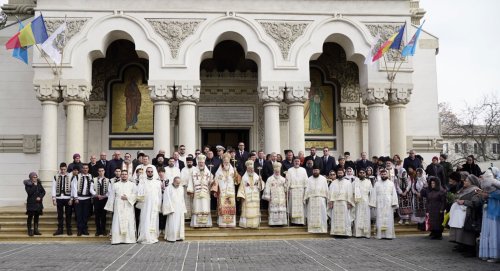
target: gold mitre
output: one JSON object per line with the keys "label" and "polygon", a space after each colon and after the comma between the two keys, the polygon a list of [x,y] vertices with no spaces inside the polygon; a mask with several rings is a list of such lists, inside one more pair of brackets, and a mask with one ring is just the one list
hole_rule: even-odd
{"label": "gold mitre", "polygon": [[248,167],[254,168],[254,161],[250,160],[246,161],[245,164],[246,168],[250,168]]}
{"label": "gold mitre", "polygon": [[198,155],[196,158],[197,162],[205,162],[206,158],[206,156],[202,154]]}
{"label": "gold mitre", "polygon": [[282,165],[281,163],[277,162],[275,164],[274,162],[273,169],[281,169]]}

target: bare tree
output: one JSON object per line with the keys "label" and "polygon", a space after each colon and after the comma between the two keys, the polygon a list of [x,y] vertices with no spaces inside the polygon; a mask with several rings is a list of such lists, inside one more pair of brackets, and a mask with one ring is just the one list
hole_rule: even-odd
{"label": "bare tree", "polygon": [[[472,154],[480,161],[496,160],[500,159],[499,151],[500,135],[500,102],[498,96],[494,93],[484,96],[475,104],[466,104],[465,108],[461,110],[458,114],[453,111],[447,103],[439,103],[439,112],[442,134],[448,137],[452,137],[458,140],[461,144],[460,151],[463,157]],[[473,145],[468,147],[469,142]],[[493,144],[497,144],[495,149]]]}

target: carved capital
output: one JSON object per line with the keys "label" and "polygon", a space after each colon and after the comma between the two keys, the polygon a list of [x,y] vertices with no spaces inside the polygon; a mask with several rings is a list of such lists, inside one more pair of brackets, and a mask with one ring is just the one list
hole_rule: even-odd
{"label": "carved capital", "polygon": [[282,101],[284,96],[285,86],[279,86],[271,84],[268,85],[260,86],[258,92],[259,98],[262,102],[266,103],[271,102],[278,102],[278,103]]}
{"label": "carved capital", "polygon": [[59,87],[58,83],[52,80],[48,80],[44,81],[35,81],[34,84],[34,90],[36,94],[37,99],[43,102],[44,101],[49,101],[60,102],[62,97],[61,96],[61,90]]}
{"label": "carved capital", "polygon": [[36,7],[36,1],[34,0],[28,0],[24,1],[8,1],[10,2],[5,4],[0,8],[8,15],[30,15],[34,14],[34,10]]}
{"label": "carved capital", "polygon": [[78,34],[83,27],[87,22],[90,18],[72,17],[65,18],[63,17],[45,17],[44,20],[47,32],[50,35],[62,24],[66,21],[66,27],[65,34],[57,36],[54,40],[54,45],[61,51],[64,46],[69,42],[74,35]]}
{"label": "carved capital", "polygon": [[85,111],[86,117],[89,119],[101,120],[105,118],[107,114],[107,110],[106,101],[90,101],[86,104]]}
{"label": "carved capital", "polygon": [[[191,83],[182,83],[184,84],[175,85],[176,99],[180,102],[186,101],[193,102],[197,103],[199,101],[201,88],[199,84],[195,85]],[[174,89],[173,85],[172,87],[172,91]]]}
{"label": "carved capital", "polygon": [[172,58],[177,58],[179,50],[184,40],[195,32],[200,23],[204,21],[204,19],[182,19],[150,18],[146,18],[146,21],[153,27],[154,31],[164,39],[167,43],[171,51]]}
{"label": "carved capital", "polygon": [[289,52],[291,47],[298,37],[299,37],[303,34],[306,27],[308,26],[309,22],[305,21],[301,22],[295,21],[258,21],[264,29],[267,34],[277,43],[281,51],[283,59],[285,60],[289,59]]}
{"label": "carved capital", "polygon": [[361,120],[368,120],[368,108],[364,106],[357,108],[358,113],[358,117],[359,116]]}
{"label": "carved capital", "polygon": [[150,92],[150,97],[153,102],[160,101],[171,101],[173,97],[173,89],[174,91],[173,85],[168,87],[167,82],[162,82],[153,85],[149,85],[148,87]]}
{"label": "carved capital", "polygon": [[384,104],[387,102],[388,98],[388,89],[389,87],[385,84],[372,84],[374,85],[369,85],[367,89],[362,93],[362,97],[363,103],[366,105],[379,104]]}
{"label": "carved capital", "polygon": [[359,104],[341,104],[340,111],[340,116],[342,120],[356,120],[358,117],[358,112]]}
{"label": "carved capital", "polygon": [[64,82],[60,82],[63,89],[62,94],[63,92],[63,97],[66,102],[73,101],[78,101],[85,102],[89,101],[89,98],[91,91],[92,88],[90,83],[84,81],[72,80],[68,80]]}
{"label": "carved capital", "polygon": [[411,84],[395,84],[392,88],[388,90],[388,98],[387,105],[404,104],[405,104],[409,103],[411,94],[412,92],[412,88],[413,88]]}
{"label": "carved capital", "polygon": [[310,83],[308,82],[305,84],[298,84],[286,87],[286,90],[284,94],[286,95],[286,102],[291,103],[299,102],[303,103],[307,101],[309,97],[310,87]]}

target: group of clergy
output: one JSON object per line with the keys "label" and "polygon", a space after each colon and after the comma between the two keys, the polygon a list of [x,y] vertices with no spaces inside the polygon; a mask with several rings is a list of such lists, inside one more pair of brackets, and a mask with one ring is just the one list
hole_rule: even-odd
{"label": "group of clergy", "polygon": [[[157,168],[145,160],[142,165],[137,166],[132,176],[126,170],[115,172],[115,177],[111,179],[105,178],[103,169],[99,169],[99,176],[92,178],[88,173],[88,166],[83,165],[81,174],[78,170],[66,176],[65,167],[54,177],[53,186],[54,203],[58,208],[58,234],[62,234],[62,208],[66,205],[74,204],[77,211],[78,233],[88,235],[87,227],[88,211],[78,211],[83,208],[88,208],[90,198],[94,199],[97,231],[95,236],[104,234],[106,210],[113,213],[112,229],[110,233],[112,244],[139,242],[145,244],[157,243],[162,230],[167,241],[175,242],[185,238],[185,220],[190,218],[190,227],[213,227],[211,211],[211,197],[217,198],[217,225],[222,228],[240,227],[247,228],[258,228],[261,221],[261,200],[268,201],[268,226],[306,225],[310,233],[327,233],[330,224],[330,234],[337,236],[353,236],[370,238],[372,212],[376,213],[377,238],[395,238],[393,214],[398,205],[398,199],[394,183],[390,181],[385,170],[380,171],[380,180],[373,185],[363,169],[358,170],[358,177],[352,177],[353,171],[350,167],[345,173],[343,168],[338,169],[335,177],[328,179],[320,174],[320,167],[314,167],[312,176],[308,177],[306,170],[301,166],[299,158],[294,158],[292,167],[283,174],[281,162],[272,162],[273,174],[265,180],[254,171],[254,161],[250,159],[245,162],[246,169],[242,177],[231,163],[231,154],[225,153],[221,165],[213,175],[205,163],[206,157],[201,154],[196,157],[196,167],[191,157],[187,157],[186,166],[181,170],[169,164],[166,168]],[[240,206],[241,212],[237,222],[237,201]],[[68,223],[68,214],[66,209],[66,220]]]}

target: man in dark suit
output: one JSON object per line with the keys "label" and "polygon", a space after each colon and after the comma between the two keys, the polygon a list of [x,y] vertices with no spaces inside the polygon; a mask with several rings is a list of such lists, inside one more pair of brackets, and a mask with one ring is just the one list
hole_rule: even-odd
{"label": "man in dark suit", "polygon": [[356,171],[358,171],[361,169],[367,170],[365,169],[369,167],[370,167],[373,169],[374,169],[374,165],[373,164],[370,160],[367,159],[367,154],[366,152],[362,152],[361,155],[361,159],[356,162]]}
{"label": "man in dark suit", "polygon": [[238,150],[236,152],[236,159],[240,161],[241,162],[239,163],[244,165],[246,161],[247,161],[249,157],[249,153],[246,151],[245,150],[245,145],[243,142],[239,142],[238,146]]}
{"label": "man in dark suit", "polygon": [[174,167],[180,168],[179,169],[181,172],[182,170],[185,166],[184,162],[179,159],[180,157],[179,151],[178,153],[177,151],[173,153],[174,163]]}
{"label": "man in dark suit", "polygon": [[[110,176],[106,176],[106,178],[110,179],[109,178],[113,177],[114,173],[110,173],[109,170],[109,162],[106,158],[107,154],[105,152],[101,152],[100,154],[100,158],[96,163],[97,168],[104,168],[104,169],[107,174],[108,172]],[[93,177],[97,177],[97,175],[92,175]]]}
{"label": "man in dark suit", "polygon": [[106,173],[105,176],[109,179],[115,177],[115,171],[116,169],[120,169],[122,168],[123,160],[121,157],[121,152],[119,151],[115,151],[113,155],[113,159],[108,161],[108,162],[106,166],[107,168],[105,169]]}
{"label": "man in dark suit", "polygon": [[294,165],[293,166],[294,155],[293,151],[289,150],[285,150],[285,154],[286,154],[285,160],[282,161],[282,171],[288,171],[288,169],[293,167]]}
{"label": "man in dark suit", "polygon": [[323,161],[320,157],[316,155],[316,149],[315,147],[311,147],[310,150],[310,154],[306,159],[307,161],[307,158],[312,159],[314,163],[312,163],[320,169],[320,172],[323,168]]}
{"label": "man in dark suit", "polygon": [[262,177],[265,182],[267,181],[267,177],[268,178],[274,174],[274,170],[273,166],[277,161],[277,154],[273,152],[270,156],[270,160],[266,161],[264,164],[264,166],[262,172]]}
{"label": "man in dark suit", "polygon": [[323,164],[323,168],[321,171],[321,175],[328,176],[330,171],[335,169],[336,165],[336,163],[335,158],[329,155],[329,150],[326,146],[324,149],[323,147],[323,158],[322,156]]}
{"label": "man in dark suit", "polygon": [[254,168],[256,173],[261,175],[261,177],[263,173],[263,169],[266,161],[265,153],[261,150],[258,152],[258,156],[254,163]]}

